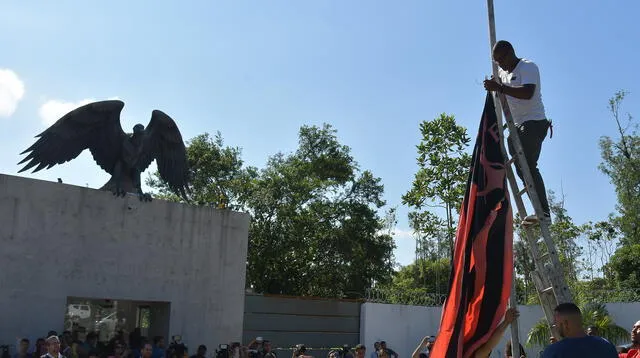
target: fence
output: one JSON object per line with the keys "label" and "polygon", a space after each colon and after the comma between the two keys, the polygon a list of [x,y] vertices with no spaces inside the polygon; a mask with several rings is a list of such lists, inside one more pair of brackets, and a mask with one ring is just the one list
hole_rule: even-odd
{"label": "fence", "polygon": [[[400,290],[383,288],[368,289],[365,296],[365,302],[408,305],[421,306],[442,306],[446,299],[447,293],[435,293],[429,292],[425,289]],[[571,289],[575,300],[583,303],[592,302],[628,303],[633,302],[640,302],[640,289],[636,288],[604,289],[594,289],[587,287],[579,287]],[[528,295],[518,294],[518,304],[531,305],[539,304],[535,292]]]}

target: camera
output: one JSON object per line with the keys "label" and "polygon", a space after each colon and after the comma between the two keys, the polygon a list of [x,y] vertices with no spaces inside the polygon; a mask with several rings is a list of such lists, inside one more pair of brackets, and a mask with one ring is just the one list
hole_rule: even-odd
{"label": "camera", "polygon": [[229,346],[226,344],[220,344],[218,348],[217,350],[216,348],[216,358],[229,358]]}
{"label": "camera", "polygon": [[9,345],[0,345],[0,349],[2,353],[1,354],[1,358],[10,358],[9,349]]}

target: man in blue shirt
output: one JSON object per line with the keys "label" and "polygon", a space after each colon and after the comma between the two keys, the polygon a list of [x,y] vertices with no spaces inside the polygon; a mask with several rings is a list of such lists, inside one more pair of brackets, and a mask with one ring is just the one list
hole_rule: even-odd
{"label": "man in blue shirt", "polygon": [[595,336],[588,336],[584,331],[581,312],[579,308],[573,303],[562,303],[555,308],[554,313],[554,323],[560,336],[561,340],[548,346],[542,354],[542,358],[571,358],[575,357],[586,358],[619,358],[615,346],[603,338]]}

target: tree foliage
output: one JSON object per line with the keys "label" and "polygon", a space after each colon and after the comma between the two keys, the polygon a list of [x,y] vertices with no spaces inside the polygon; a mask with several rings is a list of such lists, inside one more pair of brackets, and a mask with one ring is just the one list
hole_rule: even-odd
{"label": "tree foliage", "polygon": [[[424,256],[441,257],[447,256],[452,252],[458,210],[464,196],[465,186],[471,163],[471,156],[467,151],[470,141],[465,128],[456,123],[454,116],[443,114],[431,121],[423,121],[420,125],[422,140],[417,146],[417,163],[419,168],[414,178],[411,189],[402,196],[402,202],[413,209],[409,214],[409,219],[412,229],[419,235]],[[432,209],[439,208],[444,212],[445,220]]]}
{"label": "tree foliage", "polygon": [[[299,130],[299,146],[293,154],[278,153],[270,157],[264,169],[243,168],[240,149],[225,147],[219,133],[214,140],[206,134],[198,136],[189,142],[187,150],[192,178],[190,201],[198,205],[213,205],[219,208],[243,209],[251,215],[247,264],[247,285],[262,293],[332,297],[355,296],[361,298],[373,282],[389,282],[392,271],[394,242],[390,234],[393,226],[393,210],[383,219],[377,213],[386,203],[382,200],[383,184],[369,171],[360,171],[348,147],[339,143],[334,129],[327,124],[322,127],[304,126]],[[148,185],[156,190],[160,197],[170,200],[180,200],[168,192],[165,184],[156,175],[147,181]]]}
{"label": "tree foliage", "polygon": [[[582,276],[585,267],[583,261],[583,250],[578,241],[584,239],[588,231],[589,225],[577,225],[569,215],[565,205],[564,197],[558,198],[551,189],[548,193],[549,206],[554,219],[549,229],[566,279],[570,287],[574,286]],[[538,304],[539,300],[537,296],[536,289],[531,278],[531,273],[535,270],[535,266],[523,226],[518,226],[515,230],[519,239],[514,242],[514,251],[515,257],[514,264],[516,272],[523,279],[522,290],[521,294],[529,304]],[[536,237],[541,237],[538,228],[534,226],[533,230]]]}
{"label": "tree foliage", "polygon": [[[188,198],[190,202],[196,205],[205,205],[220,208],[239,208],[245,200],[246,187],[256,175],[256,168],[244,168],[240,148],[226,146],[219,131],[213,139],[208,133],[199,135],[187,142],[187,157],[190,171],[189,175],[190,179]],[[145,180],[147,185],[156,190],[155,196],[162,199],[174,201],[182,200],[172,192],[157,171]]]}
{"label": "tree foliage", "polygon": [[633,121],[633,117],[628,113],[625,117],[621,112],[621,104],[629,92],[619,90],[609,101],[609,109],[615,122],[616,127],[619,136],[615,139],[604,135],[600,140],[602,161],[599,166],[600,170],[608,176],[615,188],[618,200],[617,209],[619,215],[614,219],[622,234],[621,241],[623,245],[640,244],[640,136],[637,132],[638,124]]}
{"label": "tree foliage", "polygon": [[382,287],[382,291],[385,295],[384,300],[389,303],[431,305],[436,306],[441,305],[447,293],[450,270],[450,263],[448,258],[432,259],[419,258],[411,264],[403,267],[394,274],[393,281],[389,284]]}
{"label": "tree foliage", "polygon": [[349,148],[339,143],[334,129],[326,124],[323,128],[304,126],[300,129],[298,150],[290,155],[278,154],[272,157],[250,189],[248,205],[251,209],[253,220],[251,227],[247,281],[259,292],[304,295],[328,296],[363,295],[365,291],[374,281],[383,282],[389,279],[392,271],[394,242],[389,233],[381,232],[384,227],[384,221],[376,212],[386,204],[382,199],[383,187],[378,178],[368,171],[360,172]]}

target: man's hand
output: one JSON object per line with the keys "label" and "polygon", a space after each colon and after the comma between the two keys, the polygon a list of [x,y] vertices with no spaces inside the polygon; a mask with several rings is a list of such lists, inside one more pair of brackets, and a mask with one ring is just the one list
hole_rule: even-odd
{"label": "man's hand", "polygon": [[519,313],[516,308],[510,308],[506,311],[505,315],[504,320],[505,323],[510,324],[514,321],[519,317]]}
{"label": "man's hand", "polygon": [[493,77],[490,79],[488,79],[484,80],[484,88],[488,91],[493,91],[491,92],[500,91],[502,87],[502,86],[503,85],[499,84]]}

